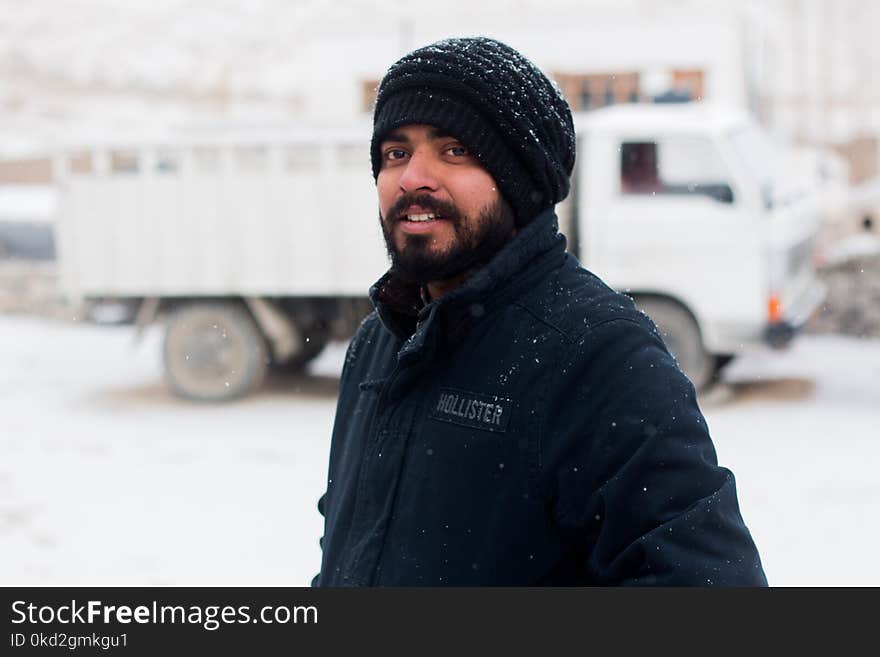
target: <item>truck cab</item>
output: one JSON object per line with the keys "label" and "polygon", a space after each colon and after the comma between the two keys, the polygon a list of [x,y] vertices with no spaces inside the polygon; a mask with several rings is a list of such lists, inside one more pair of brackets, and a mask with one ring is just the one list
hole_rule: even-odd
{"label": "truck cab", "polygon": [[694,103],[683,105],[640,105],[616,106],[577,115],[578,155],[572,195],[559,209],[561,225],[570,238],[570,248],[585,265],[613,287],[630,295],[641,309],[654,319],[674,356],[697,388],[707,386],[722,363],[751,344],[766,342],[776,347],[785,346],[821,303],[825,293],[813,266],[814,239],[820,218],[810,191],[794,186],[785,174],[785,154],[746,113]]}

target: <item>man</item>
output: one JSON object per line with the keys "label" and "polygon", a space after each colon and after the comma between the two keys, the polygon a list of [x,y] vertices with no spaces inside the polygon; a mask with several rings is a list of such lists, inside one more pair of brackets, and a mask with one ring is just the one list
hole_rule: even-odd
{"label": "man", "polygon": [[376,310],[364,320],[349,348],[342,373],[326,492],[318,505],[325,518],[322,567],[313,584],[325,586],[454,585],[765,585],[759,555],[739,512],[733,475],[719,465],[692,387],[669,354],[652,322],[567,254],[552,206],[566,197],[575,157],[575,140],[570,109],[552,83],[527,58],[490,38],[447,39],[415,51],[393,65],[380,84],[375,107],[371,155],[391,269],[369,291]]}

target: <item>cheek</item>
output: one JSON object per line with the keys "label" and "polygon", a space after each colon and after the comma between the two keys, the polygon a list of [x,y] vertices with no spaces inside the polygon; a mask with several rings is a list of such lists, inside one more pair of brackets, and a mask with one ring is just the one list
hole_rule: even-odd
{"label": "cheek", "polygon": [[376,181],[379,206],[383,218],[387,215],[387,211],[393,204],[397,198],[397,194],[398,186],[394,175],[386,171],[380,171]]}
{"label": "cheek", "polygon": [[472,181],[466,187],[462,187],[459,191],[459,197],[463,205],[466,204],[468,209],[471,213],[480,211],[494,204],[500,197],[500,193],[494,180],[488,176],[481,176],[477,179]]}

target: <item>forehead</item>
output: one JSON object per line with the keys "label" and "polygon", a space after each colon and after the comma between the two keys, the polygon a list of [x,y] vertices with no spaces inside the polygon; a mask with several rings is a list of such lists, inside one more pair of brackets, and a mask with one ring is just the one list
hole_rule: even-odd
{"label": "forehead", "polygon": [[394,129],[384,136],[381,143],[394,142],[406,143],[421,140],[432,141],[443,139],[455,138],[445,131],[433,125],[421,124],[409,124]]}

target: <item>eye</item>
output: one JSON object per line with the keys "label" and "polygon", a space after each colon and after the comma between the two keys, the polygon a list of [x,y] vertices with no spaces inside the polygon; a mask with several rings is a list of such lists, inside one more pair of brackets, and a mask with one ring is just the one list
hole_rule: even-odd
{"label": "eye", "polygon": [[404,158],[407,154],[405,150],[398,148],[389,148],[384,151],[384,159],[391,161],[399,160]]}
{"label": "eye", "polygon": [[447,152],[455,157],[464,157],[470,154],[468,150],[465,146],[459,144],[447,148]]}

